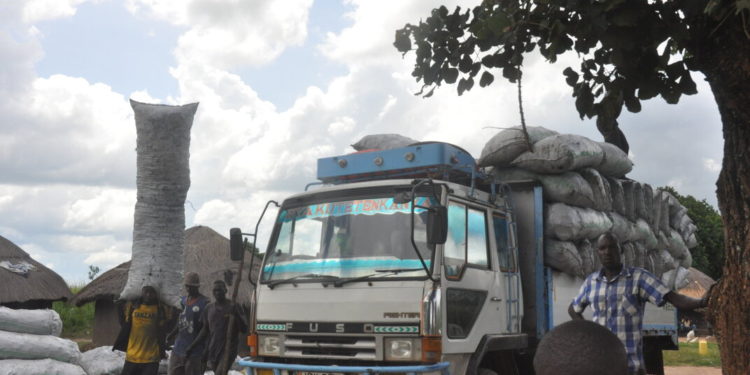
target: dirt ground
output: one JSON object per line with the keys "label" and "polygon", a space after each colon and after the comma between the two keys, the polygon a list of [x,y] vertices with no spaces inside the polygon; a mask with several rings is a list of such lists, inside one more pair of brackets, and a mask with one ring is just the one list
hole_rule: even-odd
{"label": "dirt ground", "polygon": [[705,367],[681,366],[677,367],[665,367],[665,375],[721,375],[721,368]]}

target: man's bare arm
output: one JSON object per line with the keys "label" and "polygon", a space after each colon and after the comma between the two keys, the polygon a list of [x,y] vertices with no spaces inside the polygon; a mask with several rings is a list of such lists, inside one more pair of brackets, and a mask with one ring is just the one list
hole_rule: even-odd
{"label": "man's bare arm", "polygon": [[679,309],[684,310],[693,310],[707,306],[707,300],[708,292],[702,299],[698,299],[686,296],[673,291],[672,291],[665,295],[665,299],[670,303]]}
{"label": "man's bare arm", "polygon": [[576,312],[573,307],[573,303],[569,304],[568,313],[573,320],[582,320],[584,319],[581,313]]}

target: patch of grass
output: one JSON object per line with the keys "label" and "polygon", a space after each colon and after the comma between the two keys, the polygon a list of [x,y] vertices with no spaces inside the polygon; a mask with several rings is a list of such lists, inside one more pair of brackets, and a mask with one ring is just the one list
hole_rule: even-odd
{"label": "patch of grass", "polygon": [[[78,339],[90,339],[93,333],[94,311],[94,303],[89,303],[77,308],[73,305],[58,301],[53,303],[53,309],[59,314],[63,324],[63,330],[61,336],[65,338]],[[81,290],[84,285],[70,285],[71,292],[74,294]]]}
{"label": "patch of grass", "polygon": [[720,353],[718,345],[712,342],[708,342],[708,352],[704,355],[699,354],[698,350],[699,346],[699,342],[687,343],[681,342],[679,345],[679,351],[663,351],[664,363],[665,366],[696,366],[721,367]]}

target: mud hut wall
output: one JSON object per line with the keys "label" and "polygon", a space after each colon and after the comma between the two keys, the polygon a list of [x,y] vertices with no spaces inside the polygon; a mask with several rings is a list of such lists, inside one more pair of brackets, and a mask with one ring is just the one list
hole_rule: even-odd
{"label": "mud hut wall", "polygon": [[95,303],[95,308],[92,347],[112,346],[120,330],[117,308],[113,301],[105,299],[97,299]]}

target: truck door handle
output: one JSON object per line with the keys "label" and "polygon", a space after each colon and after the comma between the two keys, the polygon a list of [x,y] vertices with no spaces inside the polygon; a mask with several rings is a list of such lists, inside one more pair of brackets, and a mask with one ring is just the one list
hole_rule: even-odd
{"label": "truck door handle", "polygon": [[502,300],[502,298],[496,297],[491,297],[491,301],[496,302],[501,302]]}

